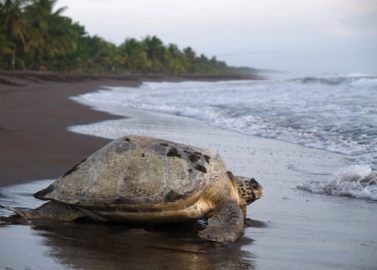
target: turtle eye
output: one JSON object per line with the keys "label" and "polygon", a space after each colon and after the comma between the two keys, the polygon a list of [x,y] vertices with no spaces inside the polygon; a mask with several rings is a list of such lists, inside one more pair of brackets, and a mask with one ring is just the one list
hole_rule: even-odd
{"label": "turtle eye", "polygon": [[250,178],[250,184],[253,189],[258,189],[260,185],[259,184],[253,177],[251,180]]}

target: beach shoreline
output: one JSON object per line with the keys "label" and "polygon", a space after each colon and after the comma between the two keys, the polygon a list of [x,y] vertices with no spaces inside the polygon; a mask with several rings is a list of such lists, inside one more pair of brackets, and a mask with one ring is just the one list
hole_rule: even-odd
{"label": "beach shoreline", "polygon": [[[201,257],[201,263],[207,266],[202,269],[376,269],[374,254],[377,249],[377,235],[373,225],[377,220],[373,214],[377,208],[377,203],[346,197],[316,194],[300,190],[298,186],[311,181],[330,181],[335,171],[348,165],[347,159],[342,155],[273,139],[262,138],[215,127],[197,119],[124,107],[120,108],[103,105],[94,106],[84,102],[82,103],[101,111],[107,111],[115,115],[127,116],[128,118],[98,122],[93,124],[70,127],[74,132],[113,139],[125,134],[157,137],[190,145],[211,149],[221,155],[225,162],[227,169],[237,175],[255,177],[263,187],[263,198],[248,206],[247,212],[252,221],[252,226],[245,229],[245,235],[233,246],[228,246],[224,251],[215,251],[223,257],[210,262],[213,264],[204,264],[212,256],[207,253]],[[178,237],[174,246],[178,249],[188,242],[192,243],[193,238],[180,241]],[[231,252],[237,256],[229,260],[225,258],[226,252]],[[153,259],[146,269],[158,261]],[[189,259],[188,264],[194,261]],[[209,249],[209,253],[215,250]],[[172,260],[172,264],[177,262]]]}
{"label": "beach shoreline", "polygon": [[101,89],[105,86],[116,86],[135,87],[146,81],[217,80],[242,79],[242,76],[195,76],[191,75],[179,76],[147,75],[105,75],[71,74],[48,72],[17,72],[1,71],[0,79],[0,186],[5,186],[28,182],[33,180],[57,178],[73,165],[108,142],[104,139],[72,133],[67,130],[69,126],[119,118],[107,113],[92,110],[69,99],[71,97]]}
{"label": "beach shoreline", "polygon": [[[1,95],[1,104],[7,104],[8,113],[12,112],[13,118],[9,118],[7,129],[0,131],[0,138],[6,138],[19,146],[13,154],[18,164],[12,163],[6,157],[12,154],[12,145],[0,145],[9,152],[2,155],[4,171],[18,180],[0,188],[0,204],[15,207],[38,207],[42,202],[32,197],[33,193],[50,184],[51,180],[110,140],[126,134],[152,136],[214,150],[223,157],[227,168],[237,175],[255,177],[264,189],[263,197],[248,207],[248,217],[252,219],[252,226],[245,228],[245,234],[234,244],[219,246],[201,242],[196,235],[201,226],[185,224],[166,226],[129,227],[125,224],[110,224],[83,222],[28,221],[24,223],[0,223],[0,266],[16,269],[103,269],[111,265],[113,269],[122,269],[126,266],[133,269],[176,269],[186,264],[198,269],[376,269],[377,234],[375,229],[377,204],[363,200],[310,193],[297,189],[297,186],[312,180],[324,181],[331,179],[333,171],[348,164],[342,155],[272,139],[261,138],[214,127],[200,120],[144,110],[102,104],[98,106],[80,101],[77,95],[98,90],[104,85],[120,86],[120,81],[104,80],[99,82],[59,83],[48,83],[43,89],[39,86]],[[130,85],[124,82],[123,86],[138,86],[138,81],[132,81]],[[0,208],[0,217],[11,214]],[[75,96],[80,105],[67,97]],[[17,181],[29,183],[16,185]],[[28,119],[22,119],[21,115],[27,115]],[[17,133],[17,125],[23,128]],[[51,102],[46,105],[43,98]],[[26,151],[32,152],[24,158]],[[38,177],[42,172],[46,177]],[[135,88],[126,90],[139,91]],[[143,259],[147,253],[148,260]]]}
{"label": "beach shoreline", "polygon": [[[56,178],[82,157],[92,152],[108,141],[103,139],[76,134],[66,131],[66,127],[75,123],[85,123],[115,118],[105,113],[92,111],[68,99],[70,96],[100,89],[102,84],[111,85],[111,81],[57,82],[34,82],[30,80],[30,84],[27,86],[9,85],[0,84],[0,161],[1,167],[0,186],[4,186],[22,183],[38,179]],[[17,82],[21,81],[18,77]]]}
{"label": "beach shoreline", "polygon": [[157,75],[102,75],[80,74],[28,71],[0,71],[0,187],[28,182],[33,180],[57,178],[73,165],[108,142],[109,140],[77,134],[68,131],[67,127],[74,125],[83,124],[119,118],[104,112],[95,111],[68,98],[101,89],[106,86],[117,86],[134,87],[138,86],[144,81],[173,81],[192,80],[211,81],[245,79],[261,79],[257,76],[217,76],[183,75],[179,76]]}

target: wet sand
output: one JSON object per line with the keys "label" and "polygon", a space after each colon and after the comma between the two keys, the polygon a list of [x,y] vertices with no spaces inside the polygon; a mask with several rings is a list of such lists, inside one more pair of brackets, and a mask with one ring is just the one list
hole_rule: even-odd
{"label": "wet sand", "polygon": [[[342,156],[278,141],[259,138],[213,128],[196,120],[129,109],[121,112],[127,119],[106,121],[90,125],[72,127],[74,131],[112,138],[127,134],[133,134],[155,136],[212,149],[219,152],[224,158],[229,169],[238,175],[253,176],[264,186],[264,197],[248,207],[248,215],[252,220],[252,226],[245,229],[245,234],[239,242],[225,246],[220,246],[201,242],[195,235],[203,226],[197,223],[166,226],[150,226],[142,228],[132,228],[118,224],[31,222],[20,221],[0,224],[0,268],[21,269],[214,269],[377,269],[377,229],[377,204],[361,200],[313,194],[298,190],[296,186],[310,180],[329,178],[335,169],[346,166],[347,162]],[[24,206],[36,206],[39,202],[30,195],[49,183],[45,181],[0,189],[0,204]],[[115,108],[105,108],[115,114],[121,113]],[[86,155],[80,151],[80,155],[70,165]],[[100,144],[107,140],[93,137]],[[106,116],[102,113],[87,110],[91,113]],[[0,215],[10,214],[1,209]],[[74,136],[91,137],[72,134]]]}
{"label": "wet sand", "polygon": [[[119,117],[90,110],[70,100],[69,97],[100,89],[105,86],[137,86],[143,81],[159,81],[163,80],[172,81],[189,79],[204,80],[218,80],[219,76],[183,76],[179,77],[135,75],[117,76],[82,75],[42,72],[0,72],[0,187],[12,184],[20,183],[38,179],[55,178],[62,174],[74,164],[81,160],[107,142],[107,140],[66,132],[66,126],[88,123],[108,119],[115,119]],[[223,79],[234,79],[238,76],[232,77],[219,77]]]}
{"label": "wet sand", "polygon": [[[243,253],[239,257],[248,262],[248,269],[377,269],[377,260],[375,256],[377,249],[377,231],[375,227],[377,220],[377,203],[343,197],[335,197],[304,192],[295,187],[300,184],[313,180],[327,180],[338,169],[348,165],[343,156],[279,141],[254,137],[211,127],[202,122],[192,119],[130,109],[96,108],[114,113],[128,115],[128,119],[106,121],[89,125],[73,127],[75,131],[114,139],[122,134],[129,134],[154,136],[202,147],[207,147],[219,152],[224,158],[229,169],[237,175],[253,176],[264,186],[264,197],[248,207],[249,216],[254,222],[252,227],[246,229],[242,241],[229,249]],[[238,269],[230,267],[226,269]]]}
{"label": "wet sand", "polygon": [[134,85],[139,82],[95,78],[72,81],[65,79],[58,81],[53,78],[42,78],[26,75],[11,76],[7,74],[0,74],[0,100],[0,186],[26,182],[32,180],[56,177],[61,174],[74,163],[107,142],[107,140],[70,133],[65,130],[67,126],[74,124],[85,123],[101,120],[115,118],[107,114],[89,110],[69,100],[69,96],[75,95],[98,89],[103,85]]}

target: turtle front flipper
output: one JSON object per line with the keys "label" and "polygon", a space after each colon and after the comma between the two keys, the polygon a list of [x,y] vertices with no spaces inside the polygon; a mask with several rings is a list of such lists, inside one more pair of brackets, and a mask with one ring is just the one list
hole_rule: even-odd
{"label": "turtle front flipper", "polygon": [[76,208],[72,206],[61,203],[54,201],[50,201],[35,209],[20,208],[16,207],[11,207],[1,206],[1,207],[11,211],[20,216],[26,219],[47,219],[63,221],[73,221],[86,216],[83,212]]}
{"label": "turtle front flipper", "polygon": [[244,228],[244,217],[243,213],[241,209],[237,203],[233,201],[224,201],[214,209],[211,216],[208,220],[208,224],[207,228],[199,232],[198,235],[200,238],[211,241],[222,243],[230,242],[234,242],[243,234]]}

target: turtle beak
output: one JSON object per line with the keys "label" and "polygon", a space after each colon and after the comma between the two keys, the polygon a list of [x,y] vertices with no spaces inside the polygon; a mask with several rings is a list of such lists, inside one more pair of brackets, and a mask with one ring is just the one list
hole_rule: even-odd
{"label": "turtle beak", "polygon": [[255,197],[255,200],[260,199],[263,195],[263,188],[253,177],[250,181],[251,186],[252,186]]}

